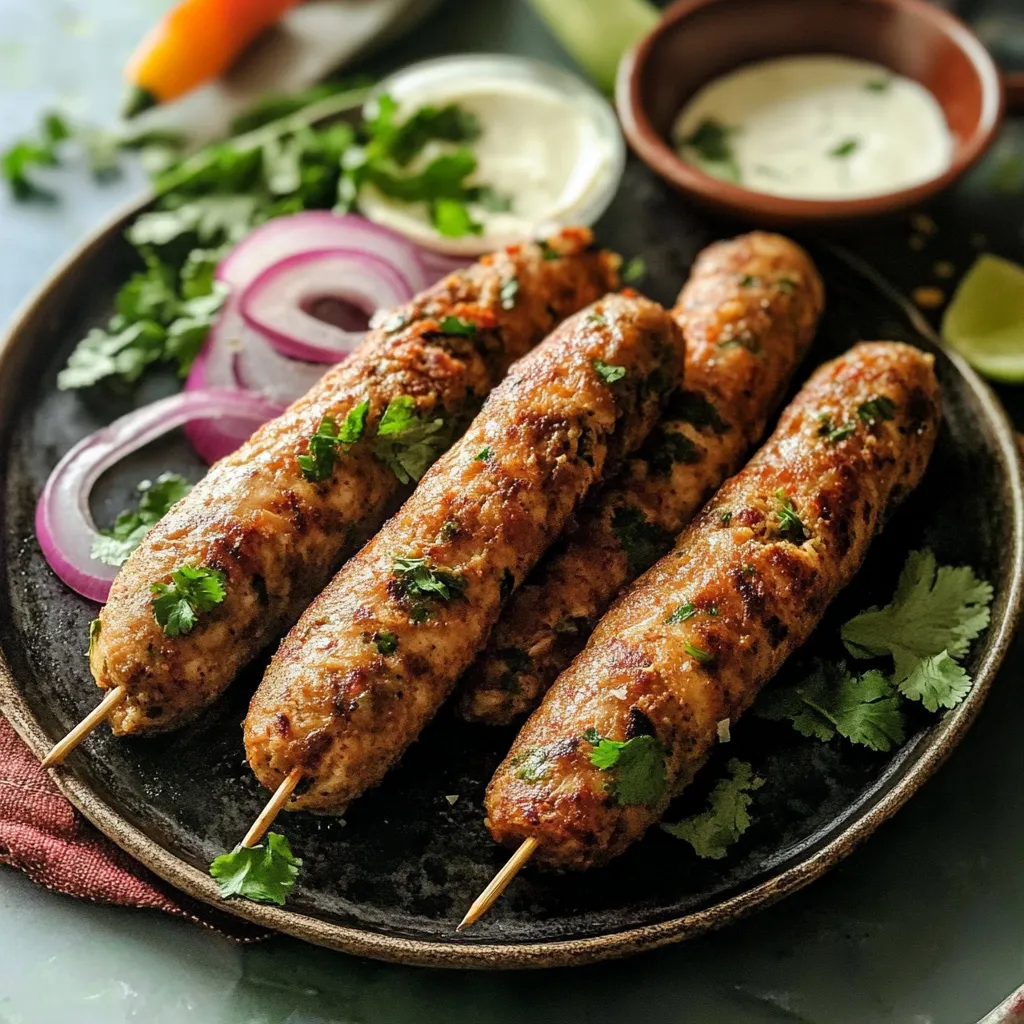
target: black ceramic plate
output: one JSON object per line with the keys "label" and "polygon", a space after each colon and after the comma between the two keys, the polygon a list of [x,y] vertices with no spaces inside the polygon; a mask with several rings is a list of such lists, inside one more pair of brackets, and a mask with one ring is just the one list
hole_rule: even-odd
{"label": "black ceramic plate", "polygon": [[[907,743],[891,756],[801,738],[790,730],[749,717],[737,726],[725,753],[750,760],[767,782],[757,795],[754,824],[723,862],[699,861],[684,844],[656,830],[610,868],[571,878],[524,872],[486,919],[462,937],[453,926],[507,855],[487,837],[481,804],[485,784],[512,739],[512,732],[467,726],[443,712],[382,786],[353,804],[344,823],[295,813],[280,821],[306,866],[287,911],[234,900],[226,909],[311,941],[380,958],[453,966],[528,966],[578,963],[634,951],[695,934],[792,891],[821,874],[902,804],[955,745],[981,705],[1017,619],[1023,528],[1019,467],[1012,432],[987,388],[967,368],[938,349],[926,326],[883,284],[838,252],[812,246],[827,284],[828,310],[805,371],[862,339],[900,339],[936,353],[946,420],[926,481],[880,537],[859,577],[832,610],[810,646],[827,650],[844,615],[888,597],[906,552],[930,544],[942,561],[970,564],[996,587],[993,622],[968,659],[977,684],[966,702],[942,718],[922,716]],[[108,315],[114,290],[131,266],[116,224],[98,235],[58,271],[15,326],[0,357],[0,471],[4,514],[0,561],[0,706],[38,754],[94,706],[98,696],[83,657],[88,627],[97,607],[69,592],[49,571],[33,537],[33,510],[47,474],[70,445],[135,404],[173,389],[173,380],[148,382],[132,400],[56,391],[55,375],[73,344],[91,324]],[[182,732],[150,740],[116,740],[102,727],[57,775],[66,793],[99,827],[158,874],[203,900],[217,902],[205,865],[237,842],[267,797],[244,765],[239,723],[261,667],[249,670],[212,711]],[[630,166],[627,184],[603,225],[602,241],[647,260],[646,290],[663,302],[673,299],[696,252],[714,236],[640,167]],[[98,522],[109,522],[139,479],[171,468],[196,478],[204,468],[175,435],[138,453],[100,481],[93,498]],[[700,805],[717,768],[712,764],[669,816]]]}

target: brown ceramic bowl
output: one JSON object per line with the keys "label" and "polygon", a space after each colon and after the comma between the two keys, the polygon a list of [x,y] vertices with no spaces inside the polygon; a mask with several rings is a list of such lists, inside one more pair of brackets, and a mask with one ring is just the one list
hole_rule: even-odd
{"label": "brown ceramic bowl", "polygon": [[[993,140],[1003,114],[1004,92],[998,69],[980,40],[957,18],[923,0],[681,0],[669,8],[658,26],[627,55],[619,70],[616,101],[623,128],[634,151],[661,177],[705,206],[743,219],[774,226],[819,225],[883,215],[918,204],[950,185],[983,155]],[[944,173],[917,186],[876,196],[844,200],[803,200],[754,192],[711,176],[678,157],[669,140],[674,118],[690,98],[706,83],[744,64],[782,56],[814,53],[834,53],[875,62],[926,86],[940,103],[955,141],[952,163]]]}

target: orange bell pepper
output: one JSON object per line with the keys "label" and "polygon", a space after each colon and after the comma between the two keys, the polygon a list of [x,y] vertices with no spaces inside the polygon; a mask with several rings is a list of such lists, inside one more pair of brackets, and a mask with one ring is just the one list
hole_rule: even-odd
{"label": "orange bell pepper", "polygon": [[174,100],[225,71],[253,39],[282,16],[300,0],[184,0],[176,6],[147,34],[127,65],[126,76],[130,87],[124,107],[125,117],[131,117],[152,106]]}

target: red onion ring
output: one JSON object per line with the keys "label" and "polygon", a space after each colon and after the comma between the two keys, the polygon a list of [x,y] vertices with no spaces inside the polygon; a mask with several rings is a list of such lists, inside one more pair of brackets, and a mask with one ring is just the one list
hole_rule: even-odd
{"label": "red onion ring", "polygon": [[344,300],[365,314],[367,321],[378,309],[390,309],[412,298],[408,283],[390,263],[366,251],[347,249],[309,251],[282,259],[258,275],[241,293],[240,314],[248,325],[266,338],[278,353],[308,362],[335,364],[352,352],[365,337],[366,330],[350,331],[326,322],[311,314],[307,307],[320,297]]}
{"label": "red onion ring", "polygon": [[198,420],[230,418],[234,422],[248,425],[243,441],[259,426],[280,413],[280,408],[260,397],[236,390],[215,390],[182,392],[131,412],[80,441],[60,461],[50,475],[36,506],[35,529],[44,557],[58,577],[73,590],[92,601],[105,602],[118,568],[91,559],[91,549],[98,532],[89,508],[89,494],[100,476],[120,460],[176,427]]}
{"label": "red onion ring", "polygon": [[410,296],[427,287],[432,280],[423,264],[421,253],[407,238],[357,215],[338,215],[325,211],[307,211],[271,220],[252,231],[219,265],[216,277],[229,285],[234,293],[240,293],[262,273],[282,260],[309,252],[336,249],[364,252],[388,263],[405,282]]}

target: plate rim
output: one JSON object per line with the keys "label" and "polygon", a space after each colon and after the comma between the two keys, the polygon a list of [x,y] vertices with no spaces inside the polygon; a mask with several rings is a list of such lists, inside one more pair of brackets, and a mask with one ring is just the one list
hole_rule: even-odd
{"label": "plate rim", "polygon": [[[911,798],[956,747],[982,707],[1015,634],[1024,605],[1024,486],[1021,455],[1012,423],[992,388],[955,352],[947,348],[915,306],[868,263],[842,247],[818,240],[817,244],[862,276],[902,310],[916,331],[945,354],[977,400],[996,442],[992,454],[999,460],[1012,518],[1011,566],[1004,614],[990,628],[987,652],[977,670],[975,684],[968,698],[933,725],[925,750],[895,784],[886,773],[876,779],[872,805],[822,845],[785,870],[713,905],[664,921],[583,938],[538,942],[483,943],[409,938],[328,921],[296,911],[242,900],[222,900],[211,877],[169,852],[127,820],[66,765],[51,770],[50,776],[73,805],[110,840],[170,885],[218,910],[248,921],[333,950],[408,965],[454,968],[530,968],[575,966],[630,955],[691,938],[766,907],[813,882],[850,853]],[[4,437],[14,404],[3,397],[14,388],[15,359],[30,342],[35,326],[46,316],[49,303],[83,267],[91,252],[107,244],[110,236],[154,199],[148,192],[117,209],[56,264],[15,313],[0,343],[0,437]],[[42,757],[52,743],[19,691],[4,652],[0,648],[0,710],[37,757]]]}

